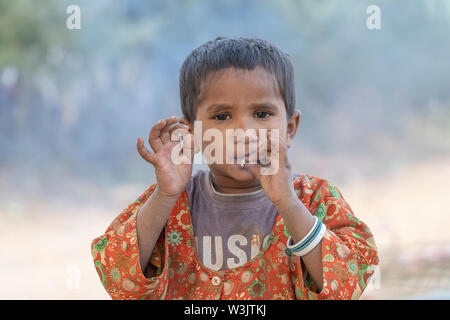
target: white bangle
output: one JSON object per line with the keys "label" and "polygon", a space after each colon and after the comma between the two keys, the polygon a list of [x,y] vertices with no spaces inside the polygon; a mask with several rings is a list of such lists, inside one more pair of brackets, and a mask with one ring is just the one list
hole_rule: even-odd
{"label": "white bangle", "polygon": [[318,234],[308,246],[302,250],[301,250],[297,252],[294,252],[293,251],[294,255],[301,257],[307,254],[311,251],[319,244],[323,237],[326,231],[326,226],[322,223]]}
{"label": "white bangle", "polygon": [[313,225],[308,233],[298,242],[294,244],[292,239],[289,235],[289,238],[287,242],[287,248],[293,251],[298,247],[302,245],[308,238],[315,229],[319,220],[317,217],[318,216],[313,216],[313,217],[315,220]]}
{"label": "white bangle", "polygon": [[300,257],[305,255],[315,248],[324,236],[326,230],[326,226],[314,215],[315,221],[313,226],[306,236],[300,241],[294,244],[291,237],[289,236],[286,246],[293,254]]}

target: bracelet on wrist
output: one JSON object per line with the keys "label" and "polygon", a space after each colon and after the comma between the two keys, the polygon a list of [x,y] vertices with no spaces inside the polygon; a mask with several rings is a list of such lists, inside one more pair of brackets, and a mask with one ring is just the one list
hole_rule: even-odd
{"label": "bracelet on wrist", "polygon": [[301,257],[305,255],[315,248],[320,242],[324,235],[326,230],[326,226],[322,223],[320,219],[314,216],[315,220],[314,224],[308,233],[303,239],[296,243],[295,244],[290,236],[289,237],[286,246],[294,255]]}

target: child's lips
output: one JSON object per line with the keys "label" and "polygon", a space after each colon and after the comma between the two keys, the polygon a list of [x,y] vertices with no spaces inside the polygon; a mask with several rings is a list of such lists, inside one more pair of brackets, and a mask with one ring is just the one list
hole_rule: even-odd
{"label": "child's lips", "polygon": [[[236,156],[232,158],[229,158],[232,160],[227,163],[230,164],[234,164],[243,167],[243,165],[252,164],[258,164],[264,167],[270,165],[271,161],[267,158],[264,158],[264,160],[262,160],[258,157],[257,156],[251,157],[251,155],[255,155],[257,153],[253,153],[251,154],[247,154],[246,153],[244,157],[238,157]],[[243,159],[246,161],[242,162],[242,160]]]}

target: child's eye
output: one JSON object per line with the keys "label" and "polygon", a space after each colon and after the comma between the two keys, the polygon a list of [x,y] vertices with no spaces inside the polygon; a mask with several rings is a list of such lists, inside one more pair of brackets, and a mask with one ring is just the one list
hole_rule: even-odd
{"label": "child's eye", "polygon": [[257,118],[267,118],[271,116],[271,114],[267,112],[256,112],[255,114]]}
{"label": "child's eye", "polygon": [[225,113],[221,114],[214,116],[214,119],[221,121],[228,120],[229,115]]}

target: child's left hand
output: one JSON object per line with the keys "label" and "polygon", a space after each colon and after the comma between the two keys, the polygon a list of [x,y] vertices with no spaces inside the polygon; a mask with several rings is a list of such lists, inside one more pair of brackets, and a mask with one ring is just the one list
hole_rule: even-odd
{"label": "child's left hand", "polygon": [[[264,167],[260,164],[247,164],[246,167],[251,173],[260,183],[266,195],[277,208],[283,207],[299,200],[294,189],[292,178],[291,167],[288,158],[287,152],[289,147],[286,141],[281,137],[279,137],[279,146],[278,150],[279,156],[277,160],[276,157],[274,161],[278,161],[278,169],[274,174],[270,175],[261,174],[261,169]],[[271,159],[272,143],[267,143],[267,150],[268,158]],[[268,133],[268,141],[272,141],[270,131]],[[277,143],[276,139],[274,139],[273,143]]]}

